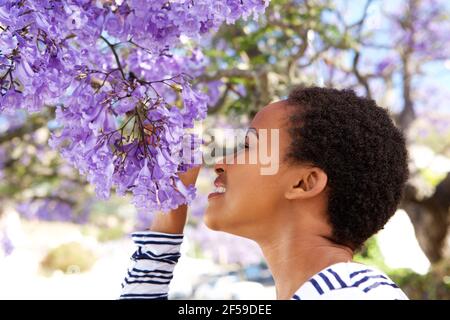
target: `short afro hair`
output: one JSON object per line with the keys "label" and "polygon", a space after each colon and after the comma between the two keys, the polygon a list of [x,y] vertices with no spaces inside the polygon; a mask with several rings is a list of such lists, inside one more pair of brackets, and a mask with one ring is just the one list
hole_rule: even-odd
{"label": "short afro hair", "polygon": [[332,238],[335,242],[347,245],[355,249],[360,248],[367,239],[379,231],[395,212],[402,195],[408,175],[408,157],[404,135],[394,124],[387,111],[377,105],[373,100],[357,96],[354,91],[315,87],[294,87],[287,100],[288,107],[294,109],[289,114],[289,132],[292,142],[288,148],[285,160],[291,163],[311,164],[320,168],[327,174],[329,195],[328,200],[328,213],[333,232]]}

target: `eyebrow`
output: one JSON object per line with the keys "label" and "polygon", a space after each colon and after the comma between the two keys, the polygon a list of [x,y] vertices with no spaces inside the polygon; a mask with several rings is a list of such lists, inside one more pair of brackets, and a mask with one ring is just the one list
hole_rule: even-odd
{"label": "eyebrow", "polygon": [[246,135],[246,137],[249,132],[254,132],[258,139],[259,139],[259,137],[257,129],[253,127],[249,127],[247,130]]}

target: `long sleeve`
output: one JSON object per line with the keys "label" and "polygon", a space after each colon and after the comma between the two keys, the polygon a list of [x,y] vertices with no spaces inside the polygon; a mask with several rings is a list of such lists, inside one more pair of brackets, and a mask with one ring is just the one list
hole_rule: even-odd
{"label": "long sleeve", "polygon": [[183,234],[169,234],[150,231],[141,231],[132,234],[132,239],[137,247],[131,258],[131,264],[127,271],[127,274],[122,284],[120,299],[167,299],[170,281],[173,277],[173,271],[180,256],[180,248],[183,238]]}

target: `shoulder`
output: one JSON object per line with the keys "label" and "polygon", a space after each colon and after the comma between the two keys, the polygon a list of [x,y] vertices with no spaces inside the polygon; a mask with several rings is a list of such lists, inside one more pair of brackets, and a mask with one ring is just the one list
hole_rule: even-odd
{"label": "shoulder", "polygon": [[377,289],[370,292],[365,292],[359,288],[350,287],[340,289],[330,290],[317,299],[320,300],[408,300],[408,297],[404,294],[402,290],[398,288],[388,287],[380,287]]}
{"label": "shoulder", "polygon": [[376,268],[352,262],[340,263],[332,265],[322,270],[309,279],[306,283],[301,286],[294,295],[293,299],[308,299],[363,300],[374,300],[378,299],[389,300],[403,300],[408,299],[401,289],[385,274]]}

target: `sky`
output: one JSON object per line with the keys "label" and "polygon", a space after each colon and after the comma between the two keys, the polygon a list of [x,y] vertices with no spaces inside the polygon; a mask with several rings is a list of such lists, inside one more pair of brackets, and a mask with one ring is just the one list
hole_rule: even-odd
{"label": "sky", "polygon": [[[415,81],[414,85],[418,93],[422,91],[421,99],[416,101],[416,110],[419,115],[429,111],[437,112],[450,113],[450,105],[448,102],[450,98],[450,57],[445,61],[441,61],[428,63],[422,67],[426,75]],[[368,18],[366,23],[370,28],[385,29],[385,31],[378,32],[377,37],[377,42],[383,42],[388,41],[391,35],[388,29],[384,28],[385,18],[382,12],[397,12],[400,5],[406,0],[373,0],[370,6]],[[366,2],[365,0],[335,0],[334,2],[338,8],[344,9],[346,21],[351,23],[357,21],[361,18]],[[395,101],[401,101],[402,89],[402,83],[400,77],[394,78],[395,90]],[[372,55],[374,60],[379,51],[366,50],[365,53],[369,59]],[[450,1],[440,0],[444,4],[450,14]],[[398,111],[401,105],[393,104],[393,111]]]}

